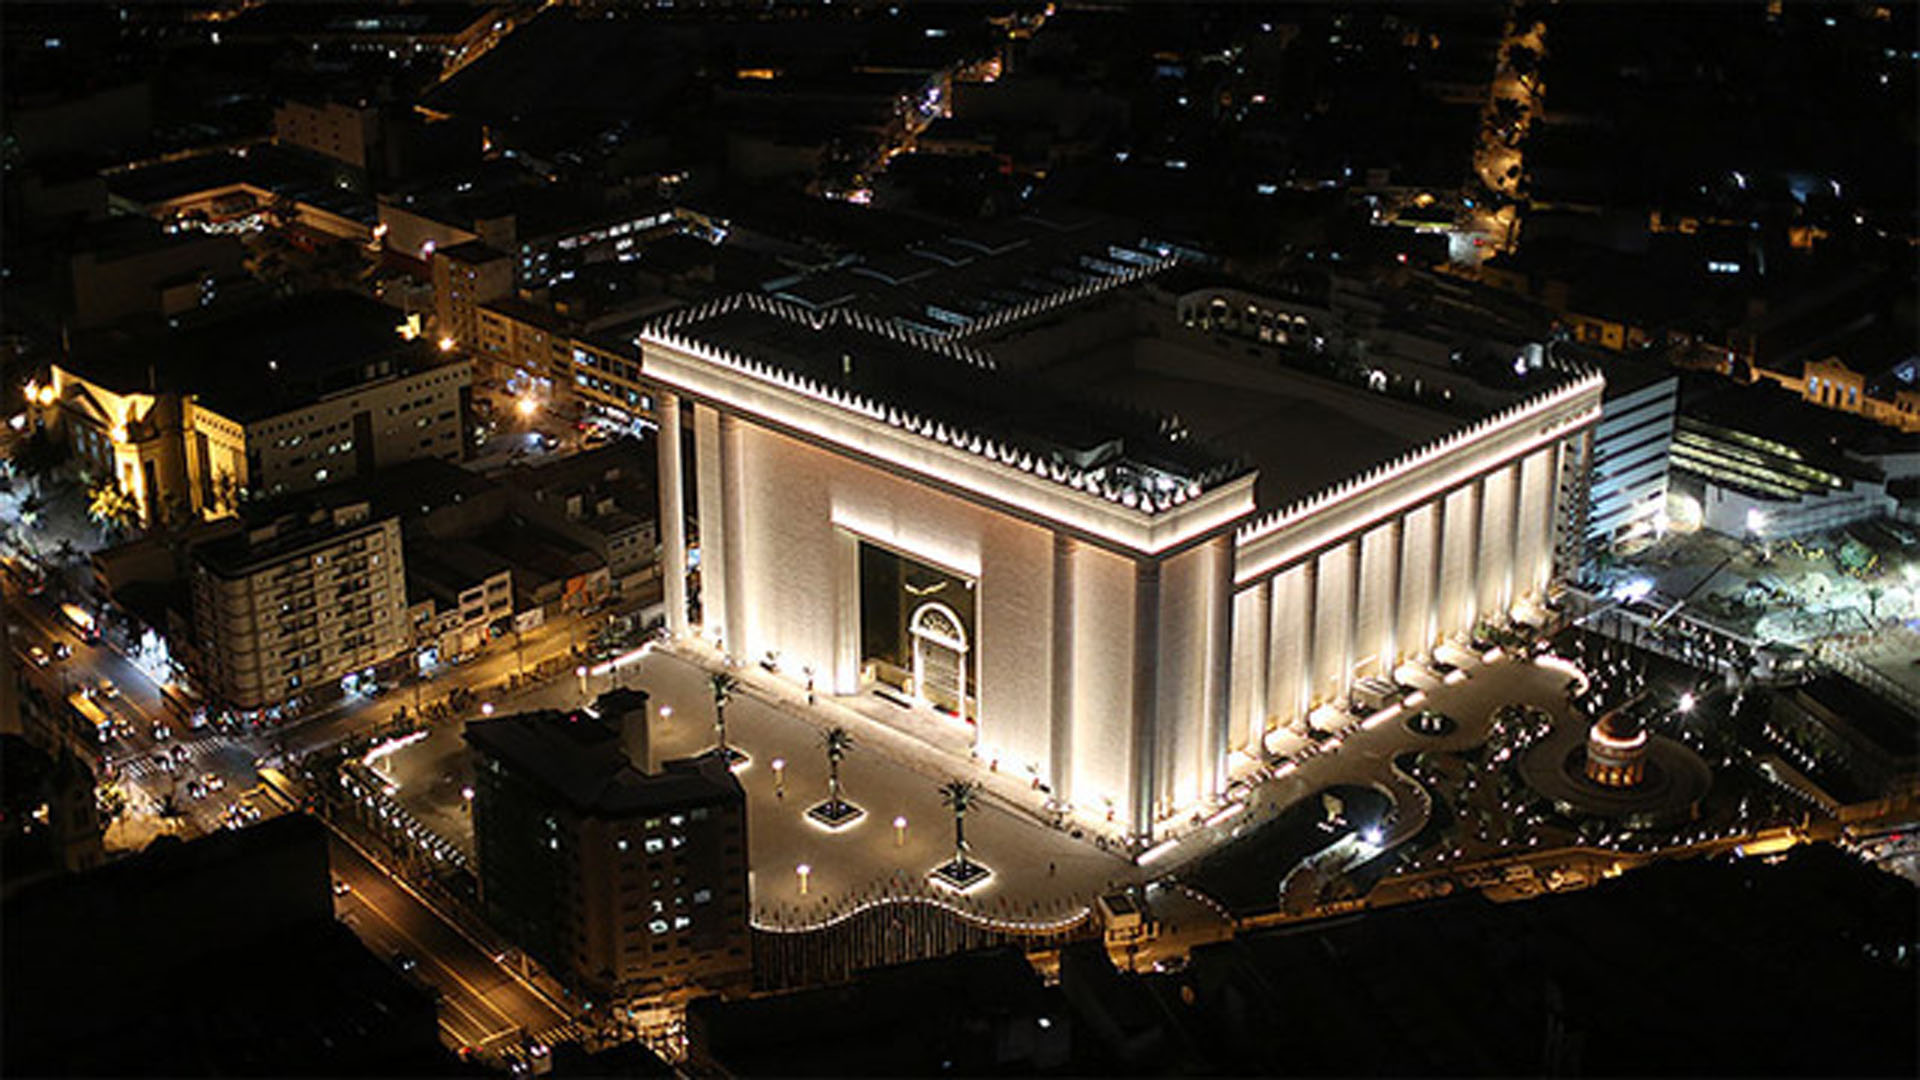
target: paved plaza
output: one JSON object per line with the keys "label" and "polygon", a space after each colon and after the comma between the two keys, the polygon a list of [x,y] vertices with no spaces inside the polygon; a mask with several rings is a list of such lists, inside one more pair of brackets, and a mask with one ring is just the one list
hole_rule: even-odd
{"label": "paved plaza", "polygon": [[[1462,667],[1451,683],[1426,675],[1419,705],[1454,717],[1456,728],[1441,738],[1414,734],[1402,721],[1415,707],[1370,722],[1354,721],[1328,741],[1267,767],[1269,775],[1241,791],[1246,807],[1185,822],[1136,866],[1095,822],[1074,818],[1057,827],[1041,793],[1027,780],[977,762],[936,754],[913,734],[938,718],[920,717],[899,729],[874,718],[901,707],[879,698],[808,700],[803,681],[756,669],[733,669],[741,684],[727,710],[729,742],[749,756],[737,773],[748,795],[755,920],[763,926],[800,927],[818,924],[875,897],[920,894],[956,899],[954,894],[928,882],[928,873],[953,855],[953,821],[937,789],[953,777],[979,781],[985,793],[965,821],[970,853],[994,873],[957,902],[970,911],[1013,922],[1042,925],[1077,916],[1102,891],[1167,873],[1219,847],[1295,802],[1336,784],[1369,785],[1390,795],[1397,811],[1387,846],[1418,833],[1429,813],[1419,786],[1392,770],[1393,758],[1409,750],[1466,748],[1484,739],[1493,711],[1510,702],[1537,706],[1565,720],[1567,669],[1503,656],[1490,661],[1454,651]],[[656,762],[706,752],[714,743],[714,709],[709,677],[721,659],[698,643],[679,643],[599,667],[584,679],[566,678],[490,703],[497,714],[541,708],[569,708],[616,685],[645,689],[653,700],[652,741]],[[384,759],[381,768],[401,784],[400,798],[421,822],[471,852],[470,824],[462,791],[471,782],[459,722],[437,725],[428,738]],[[846,797],[866,811],[854,824],[832,831],[805,814],[828,795],[823,733],[834,724],[848,728],[856,745],[840,770]],[[1177,892],[1159,892],[1155,907],[1184,907]],[[953,737],[928,728],[943,743]]]}

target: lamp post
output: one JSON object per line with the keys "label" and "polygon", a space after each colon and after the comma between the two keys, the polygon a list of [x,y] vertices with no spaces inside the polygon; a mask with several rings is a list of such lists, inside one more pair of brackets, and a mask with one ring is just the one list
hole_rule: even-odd
{"label": "lamp post", "polygon": [[803,896],[807,895],[809,891],[810,876],[812,871],[810,864],[801,863],[796,866],[799,894]]}
{"label": "lamp post", "polygon": [[582,664],[575,667],[575,673],[579,681],[579,690],[583,703],[588,695],[588,684],[587,679],[588,673],[588,669],[586,665]]}
{"label": "lamp post", "polygon": [[775,783],[776,797],[784,797],[784,770],[786,763],[783,758],[774,758],[771,763]]}
{"label": "lamp post", "polygon": [[908,821],[904,814],[893,818],[893,825],[895,833],[895,842],[897,848],[904,845],[905,838]]}

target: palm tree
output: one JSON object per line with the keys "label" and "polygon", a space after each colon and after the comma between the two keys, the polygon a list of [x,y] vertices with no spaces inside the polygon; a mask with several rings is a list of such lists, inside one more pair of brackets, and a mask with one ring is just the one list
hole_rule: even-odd
{"label": "palm tree", "polygon": [[725,708],[739,687],[739,679],[727,672],[715,672],[710,675],[710,687],[713,695],[716,719],[716,750],[724,759],[732,760],[734,753],[727,744],[726,735]]}
{"label": "palm tree", "polygon": [[830,813],[837,813],[842,805],[842,793],[839,775],[839,767],[841,762],[854,746],[854,741],[849,733],[842,727],[837,726],[824,733],[823,742],[829,765],[829,799],[827,805]]}
{"label": "palm tree", "polygon": [[139,522],[139,507],[137,501],[110,480],[94,488],[90,493],[88,516],[102,531],[103,536],[124,532]]}
{"label": "palm tree", "polygon": [[957,779],[952,779],[940,786],[939,791],[944,806],[953,811],[955,823],[955,854],[954,863],[963,866],[968,864],[966,842],[964,836],[964,816],[976,801],[980,791],[979,783]]}

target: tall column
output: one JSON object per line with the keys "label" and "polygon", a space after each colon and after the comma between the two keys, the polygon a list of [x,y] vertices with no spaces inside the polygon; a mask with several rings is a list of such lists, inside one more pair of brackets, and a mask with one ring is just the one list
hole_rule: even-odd
{"label": "tall column", "polygon": [[721,449],[721,470],[722,510],[726,540],[726,558],[724,562],[726,619],[728,651],[744,662],[753,662],[758,656],[748,654],[753,645],[748,639],[749,624],[747,591],[743,581],[747,551],[744,543],[743,520],[744,507],[741,476],[742,462],[741,428],[738,419],[729,413],[719,417],[719,441]]}
{"label": "tall column", "polygon": [[843,696],[860,692],[860,632],[859,541],[850,531],[835,528],[832,542],[833,572],[836,617],[834,654],[831,675],[834,692]]}
{"label": "tall column", "polygon": [[1141,559],[1136,564],[1134,607],[1131,761],[1133,785],[1132,831],[1138,836],[1150,839],[1155,818],[1155,796],[1159,789],[1159,774],[1157,749],[1160,571],[1158,563],[1151,559]]}
{"label": "tall column", "polygon": [[657,437],[658,507],[663,555],[664,592],[668,632],[676,637],[684,635],[688,627],[687,566],[680,402],[677,394],[663,390],[657,394],[657,415],[659,422]]}
{"label": "tall column", "polygon": [[1501,593],[1501,610],[1503,615],[1510,612],[1515,602],[1516,594],[1515,588],[1520,557],[1521,518],[1526,495],[1522,457],[1509,466],[1509,519],[1506,524],[1507,536],[1507,564],[1504,570],[1504,582]]}
{"label": "tall column", "polygon": [[701,554],[701,593],[702,629],[708,637],[720,640],[730,650],[733,644],[727,624],[726,586],[727,540],[721,477],[721,443],[718,413],[710,406],[696,402],[694,408],[696,494]]}
{"label": "tall column", "polygon": [[1075,586],[1074,559],[1077,542],[1065,533],[1055,532],[1053,542],[1051,625],[1051,659],[1049,771],[1052,805],[1064,809],[1072,804],[1072,762],[1074,726],[1074,592]]}
{"label": "tall column", "polygon": [[1230,741],[1230,729],[1233,609],[1234,605],[1232,537],[1228,534],[1217,538],[1211,545],[1214,562],[1211,584],[1206,677],[1209,681],[1205,704],[1206,720],[1201,777],[1202,797],[1215,797],[1225,789],[1228,772],[1227,759]]}
{"label": "tall column", "polygon": [[1300,626],[1301,648],[1304,670],[1300,683],[1295,709],[1302,724],[1307,723],[1317,689],[1318,600],[1319,558],[1316,554],[1305,559],[1302,568],[1303,598]]}
{"label": "tall column", "polygon": [[1470,547],[1467,563],[1472,581],[1467,591],[1469,610],[1467,622],[1469,631],[1479,622],[1480,608],[1482,561],[1485,539],[1486,480],[1483,474],[1472,482],[1472,510],[1469,533]]}
{"label": "tall column", "polygon": [[1346,585],[1346,604],[1347,610],[1338,693],[1344,697],[1351,688],[1359,644],[1361,581],[1364,549],[1363,545],[1364,533],[1347,542],[1348,574]]}
{"label": "tall column", "polygon": [[1267,718],[1272,710],[1268,699],[1273,645],[1271,620],[1272,598],[1278,578],[1277,574],[1260,581],[1251,587],[1253,598],[1249,629],[1251,640],[1249,645],[1252,661],[1247,668],[1249,687],[1247,695],[1246,739],[1247,753],[1257,759],[1263,754]]}
{"label": "tall column", "polygon": [[1429,660],[1433,659],[1433,651],[1438,639],[1443,617],[1441,606],[1444,598],[1445,536],[1447,525],[1447,505],[1451,491],[1443,491],[1432,500],[1433,516],[1430,551],[1431,562],[1427,616],[1426,639],[1422,646],[1422,653]]}
{"label": "tall column", "polygon": [[1385,589],[1386,607],[1382,619],[1385,630],[1381,640],[1380,661],[1383,676],[1391,680],[1398,664],[1399,646],[1399,621],[1402,602],[1401,594],[1403,577],[1406,513],[1402,512],[1390,522],[1391,554],[1388,567],[1388,581]]}

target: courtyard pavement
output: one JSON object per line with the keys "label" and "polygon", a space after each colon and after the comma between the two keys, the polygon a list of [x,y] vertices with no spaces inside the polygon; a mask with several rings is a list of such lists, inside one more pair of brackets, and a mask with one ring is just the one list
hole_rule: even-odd
{"label": "courtyard pavement", "polygon": [[[1137,865],[1097,825],[1074,817],[1059,827],[1029,780],[993,770],[988,763],[936,753],[909,732],[879,720],[900,708],[882,699],[817,697],[810,706],[803,682],[756,668],[733,668],[741,684],[727,710],[729,743],[750,756],[737,773],[748,797],[753,915],[759,925],[798,928],[819,924],[881,896],[933,895],[977,915],[1037,927],[1073,919],[1104,891],[1158,877],[1222,845],[1291,804],[1336,784],[1365,784],[1390,793],[1398,810],[1387,843],[1417,834],[1429,813],[1419,787],[1392,770],[1393,758],[1410,750],[1461,748],[1483,739],[1495,708],[1508,703],[1532,704],[1565,718],[1567,672],[1553,667],[1505,657],[1464,663],[1454,683],[1424,677],[1426,702],[1372,723],[1357,721],[1241,793],[1246,808],[1184,821]],[[589,698],[617,685],[647,690],[653,707],[651,736],[656,762],[705,753],[714,745],[714,710],[708,674],[723,662],[703,644],[682,640],[599,668],[585,680]],[[429,738],[388,757],[402,800],[420,821],[470,853],[470,824],[462,791],[471,778],[458,721],[436,725]],[[993,876],[962,897],[928,882],[928,873],[953,854],[953,820],[936,789],[949,778],[976,779],[985,791],[965,822],[971,856],[993,869]],[[866,813],[844,830],[827,830],[804,813],[827,796],[827,764],[821,741],[825,729],[847,727],[856,745],[840,769],[845,795]],[[566,677],[491,703],[497,716],[539,708],[570,708],[582,703],[581,680]],[[1215,922],[1221,915],[1181,889],[1156,890],[1152,904],[1162,920]],[[1422,706],[1453,716],[1457,730],[1439,739],[1409,732],[1402,719]]]}

